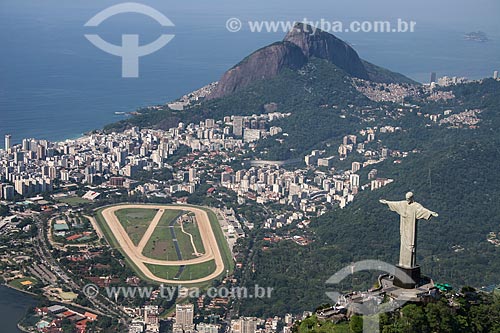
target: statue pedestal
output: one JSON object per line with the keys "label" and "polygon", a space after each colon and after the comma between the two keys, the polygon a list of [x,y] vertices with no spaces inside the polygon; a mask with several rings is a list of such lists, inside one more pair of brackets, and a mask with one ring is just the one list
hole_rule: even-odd
{"label": "statue pedestal", "polygon": [[391,278],[387,276],[380,276],[379,280],[381,288],[380,291],[384,293],[392,299],[394,300],[411,302],[418,303],[426,303],[434,301],[439,298],[439,291],[434,285],[432,280],[423,276],[421,279],[421,283],[418,287],[414,288],[402,288],[395,285],[395,279]]}
{"label": "statue pedestal", "polygon": [[397,267],[402,273],[406,275],[401,277],[395,276],[394,279],[394,286],[405,289],[411,289],[415,288],[420,285],[421,273],[420,266],[416,266],[411,268],[407,268],[397,265]]}

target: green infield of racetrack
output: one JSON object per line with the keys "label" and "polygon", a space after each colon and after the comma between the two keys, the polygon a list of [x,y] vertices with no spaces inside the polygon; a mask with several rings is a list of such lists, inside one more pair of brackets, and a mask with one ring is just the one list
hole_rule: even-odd
{"label": "green infield of racetrack", "polygon": [[[184,213],[180,210],[165,210],[163,215],[143,250],[143,255],[149,258],[161,260],[178,260],[169,226],[171,222]],[[179,231],[181,230],[177,223],[174,228],[177,236]],[[184,259],[191,259],[191,257],[184,257],[184,253],[182,253]]]}
{"label": "green infield of racetrack", "polygon": [[144,235],[148,227],[159,210],[154,209],[142,208],[126,208],[124,209],[118,210],[115,212],[116,216],[129,236],[133,243],[137,246]]}
{"label": "green infield of racetrack", "polygon": [[[210,274],[216,270],[215,260],[211,260],[203,263],[185,266],[184,270],[178,279],[180,281],[188,281],[194,279],[202,278]],[[163,266],[150,264],[146,264],[149,270],[156,276],[160,278],[169,279],[173,279],[178,272],[180,266]]]}
{"label": "green infield of racetrack", "polygon": [[[198,206],[191,206],[193,207],[202,209],[206,211],[209,217],[210,222],[220,250],[225,269],[231,274],[234,268],[234,262],[228,245],[216,216],[214,212],[206,208]],[[102,211],[111,206],[106,206],[96,210],[95,213],[96,220],[100,227],[106,239],[112,248],[120,251],[125,258],[127,263],[142,280],[155,284],[159,284],[161,283],[148,279],[138,268],[121,249],[120,245],[109,228],[102,215]],[[206,287],[211,284],[208,282],[200,284],[190,284],[190,286]],[[222,274],[217,278],[220,278],[226,274]],[[184,285],[188,283],[188,281],[183,281]],[[132,203],[126,203],[122,205],[128,205]],[[172,207],[176,205],[168,205]],[[169,266],[173,268],[177,266]],[[189,204],[184,206],[190,206]]]}
{"label": "green infield of racetrack", "polygon": [[[185,231],[193,236],[193,240],[197,250],[200,254],[205,252],[200,233],[196,223],[184,223],[183,226]],[[190,237],[186,235],[188,238]]]}

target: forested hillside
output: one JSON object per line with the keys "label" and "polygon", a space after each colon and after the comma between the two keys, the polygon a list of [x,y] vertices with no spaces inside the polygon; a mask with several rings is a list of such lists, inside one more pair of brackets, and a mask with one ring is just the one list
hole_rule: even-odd
{"label": "forested hillside", "polygon": [[[290,242],[271,244],[260,242],[254,246],[255,252],[250,259],[255,265],[255,272],[249,272],[245,278],[248,284],[270,285],[275,288],[275,299],[271,302],[256,300],[246,300],[242,308],[249,313],[260,312],[264,314],[294,312],[313,308],[326,301],[324,281],[339,269],[352,262],[364,259],[377,259],[396,264],[399,252],[399,216],[379,203],[378,199],[402,200],[407,191],[413,191],[418,202],[440,214],[438,218],[420,222],[418,232],[418,261],[422,266],[422,271],[438,282],[447,282],[458,288],[465,285],[481,287],[500,283],[500,248],[486,241],[490,232],[500,233],[500,135],[498,131],[500,124],[500,83],[487,79],[484,83],[468,84],[453,88],[456,95],[455,100],[444,103],[430,103],[423,107],[432,110],[441,110],[445,108],[478,108],[483,110],[478,128],[449,129],[441,127],[419,126],[411,116],[402,120],[409,129],[394,137],[391,142],[398,147],[417,149],[418,153],[411,155],[400,164],[395,164],[391,158],[376,166],[379,177],[394,178],[395,182],[385,188],[375,191],[363,191],[346,209],[336,209],[312,221],[311,230],[315,236],[315,242],[308,246],[302,247]],[[368,288],[374,279],[365,274],[346,282],[345,290]],[[260,250],[264,244],[270,248],[265,251]],[[366,178],[367,169],[360,174]]]}

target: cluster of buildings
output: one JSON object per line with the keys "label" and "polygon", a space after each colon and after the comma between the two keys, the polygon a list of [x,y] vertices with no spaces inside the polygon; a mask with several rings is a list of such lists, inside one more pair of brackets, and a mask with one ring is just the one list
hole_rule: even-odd
{"label": "cluster of buildings", "polygon": [[429,97],[427,97],[427,100],[433,101],[446,100],[444,101],[449,100],[455,98],[453,91],[446,91],[431,89]]}
{"label": "cluster of buildings", "polygon": [[30,196],[45,192],[49,192],[53,190],[53,181],[50,177],[50,171],[55,172],[48,167],[35,170],[32,164],[24,164],[28,160],[41,160],[54,154],[54,149],[47,149],[49,143],[45,140],[38,141],[25,139],[21,146],[13,147],[11,135],[7,134],[5,137],[5,150],[0,152],[0,199],[13,201],[16,193],[26,196]]}
{"label": "cluster of buildings", "polygon": [[353,79],[354,85],[356,89],[370,99],[377,102],[395,102],[399,103],[403,102],[406,97],[419,96],[420,92],[419,86],[410,84],[402,83],[379,83],[365,80],[361,79]]}
{"label": "cluster of buildings", "polygon": [[52,305],[52,306],[41,308],[35,308],[35,315],[40,318],[35,326],[37,332],[48,333],[57,332],[61,332],[64,324],[69,322],[72,327],[74,332],[81,333],[87,332],[87,327],[89,323],[98,319],[98,315],[88,312],[81,313],[67,308],[67,307],[59,305]]}
{"label": "cluster of buildings", "polygon": [[197,104],[206,98],[217,86],[219,82],[213,82],[197,90],[183,96],[178,100],[168,104],[167,106],[172,110],[180,111],[189,106]]}
{"label": "cluster of buildings", "polygon": [[466,83],[468,82],[468,79],[464,77],[458,77],[454,76],[452,77],[444,76],[437,79],[437,83],[436,81],[431,81],[431,87],[435,86],[436,84],[440,86],[448,86]]}
{"label": "cluster of buildings", "polygon": [[[435,72],[432,72],[430,78],[430,85],[431,89],[436,87],[437,86],[445,86],[443,87],[449,86],[466,83],[473,82],[478,82],[476,81],[469,81],[466,77],[462,77],[452,76],[454,77],[445,76],[438,78],[437,77]],[[499,80],[499,74],[498,76],[499,71],[494,69],[492,78],[495,80]]]}
{"label": "cluster of buildings", "polygon": [[451,128],[472,127],[476,126],[480,121],[478,115],[483,111],[479,109],[474,109],[470,110],[466,110],[462,112],[455,114],[451,114],[448,109],[444,114],[447,117],[440,120],[439,123],[440,125],[444,125]]}
{"label": "cluster of buildings", "polygon": [[126,312],[130,315],[136,317],[132,321],[129,326],[129,333],[158,333],[160,330],[160,320],[159,316],[160,312],[158,305],[147,305],[142,308],[126,309]]}
{"label": "cluster of buildings", "polygon": [[[283,318],[276,316],[272,318],[262,319],[254,317],[239,317],[222,323],[217,323],[217,320],[208,322],[195,322],[196,313],[194,305],[190,303],[176,305],[174,314],[169,318],[172,324],[171,333],[218,333],[222,331],[229,333],[291,333],[293,325],[298,318],[290,314],[285,315]],[[128,326],[128,333],[158,333],[160,329],[159,307],[154,305],[147,305],[141,308],[126,308],[125,310],[130,316],[135,317]],[[310,315],[310,313],[305,313],[303,317]]]}
{"label": "cluster of buildings", "polygon": [[[291,333],[293,325],[298,318],[290,314],[286,314],[283,318],[276,316],[271,318],[261,319],[254,317],[240,317],[231,321],[230,329],[229,333],[277,333],[275,332]],[[302,317],[306,317],[311,314],[306,312]]]}
{"label": "cluster of buildings", "polygon": [[[375,141],[376,133],[394,133],[402,129],[390,126],[384,126],[379,128],[368,128],[362,131],[357,135],[348,135],[343,138],[343,142],[338,146],[338,154],[327,156],[324,151],[315,150],[305,156],[306,168],[287,170],[271,162],[267,165],[234,171],[230,168],[222,172],[220,181],[221,185],[238,193],[239,201],[243,202],[248,199],[260,203],[277,202],[281,204],[294,206],[296,211],[285,216],[279,216],[266,222],[269,227],[279,227],[302,219],[308,215],[317,215],[322,213],[325,208],[323,203],[337,204],[342,208],[354,200],[354,196],[363,190],[375,190],[392,182],[392,179],[377,178],[377,170],[373,168],[369,171],[366,179],[361,179],[360,170],[381,162],[391,156],[406,157],[407,153],[391,150],[384,147],[379,149],[367,148],[370,143]],[[345,159],[353,153],[357,153],[358,161],[352,161],[350,170],[336,170],[333,166],[335,162]]]}
{"label": "cluster of buildings", "polygon": [[[194,323],[195,311],[193,304],[188,303],[186,304],[176,304],[175,317],[173,318],[172,333],[218,333],[221,325],[209,323]],[[129,333],[158,333],[160,329],[159,307],[155,305],[147,305],[142,308],[126,309],[130,316],[136,316],[129,326]]]}
{"label": "cluster of buildings", "polygon": [[[13,201],[16,195],[25,197],[52,191],[56,188],[63,189],[73,186],[88,185],[92,186],[102,184],[119,187],[134,188],[134,181],[129,181],[142,171],[151,171],[169,167],[165,161],[178,150],[181,145],[188,146],[193,151],[203,151],[216,152],[222,150],[234,151],[243,148],[246,143],[253,142],[269,135],[275,135],[281,132],[281,128],[266,126],[270,122],[290,115],[275,112],[262,115],[256,115],[245,117],[227,117],[219,121],[208,119],[197,124],[181,124],[166,131],[146,129],[140,130],[134,127],[121,133],[102,134],[94,133],[75,140],[53,143],[46,140],[23,139],[21,144],[13,145],[10,134],[5,136],[5,149],[0,151],[0,189],[1,199]],[[183,190],[193,193],[196,185],[196,170],[192,169],[180,175],[182,183],[189,183],[185,186],[170,188],[173,192]]]}
{"label": "cluster of buildings", "polygon": [[[468,82],[468,79],[464,77],[455,77],[457,76],[451,77],[445,76],[438,79],[437,82],[438,85],[445,86],[454,85]],[[499,71],[494,69],[492,78],[496,80],[499,80]],[[431,73],[431,84],[436,82],[436,73],[432,72],[434,73]]]}
{"label": "cluster of buildings", "polygon": [[[436,90],[437,87],[445,87],[472,82],[476,81],[469,81],[467,78],[454,76],[453,77],[445,76],[437,78],[436,73],[432,71],[429,84],[421,86],[403,83],[393,83],[389,84],[385,83],[379,83],[358,79],[353,79],[353,82],[356,89],[370,99],[377,102],[387,102],[402,103],[406,97],[419,97],[423,93],[429,94],[428,100],[446,100],[454,98],[454,95],[452,91],[444,91]],[[493,71],[493,79],[499,80],[498,71]]]}
{"label": "cluster of buildings", "polygon": [[96,235],[95,232],[87,218],[79,214],[74,215],[72,214],[62,214],[48,223],[52,224],[49,233],[51,232],[48,237],[54,247],[58,245],[54,244],[54,240],[57,242],[61,241],[71,243],[80,243],[82,244],[96,239]]}
{"label": "cluster of buildings", "polygon": [[[446,100],[454,98],[454,95],[452,91],[441,91],[434,89],[438,87],[445,87],[477,81],[470,81],[465,77],[449,76],[437,77],[436,73],[432,72],[430,76],[430,83],[422,86],[404,83],[379,83],[358,79],[353,79],[353,82],[356,89],[370,99],[377,102],[387,102],[402,103],[406,97],[419,97],[423,93],[429,93],[429,97],[426,99],[436,101],[441,99]],[[494,80],[500,80],[498,73],[500,72],[496,69],[492,76]]]}

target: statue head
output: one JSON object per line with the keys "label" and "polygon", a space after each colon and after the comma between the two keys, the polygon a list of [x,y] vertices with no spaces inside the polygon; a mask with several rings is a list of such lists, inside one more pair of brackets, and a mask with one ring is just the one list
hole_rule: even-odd
{"label": "statue head", "polygon": [[414,200],[414,196],[412,192],[410,192],[406,193],[406,196],[405,196],[408,203],[412,203]]}

